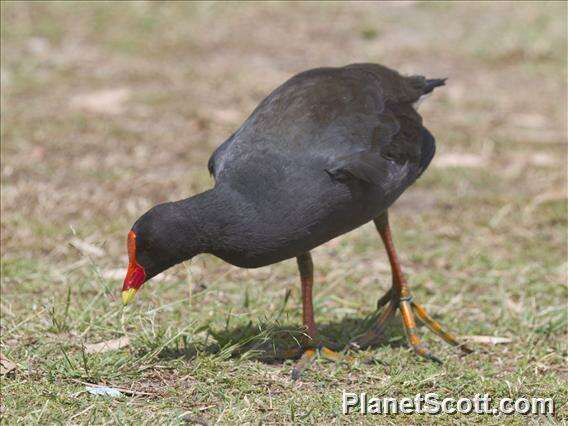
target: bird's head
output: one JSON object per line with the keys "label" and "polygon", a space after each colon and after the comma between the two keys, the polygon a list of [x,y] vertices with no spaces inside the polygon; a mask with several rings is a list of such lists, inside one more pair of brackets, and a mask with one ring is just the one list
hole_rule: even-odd
{"label": "bird's head", "polygon": [[127,246],[129,262],[122,289],[122,300],[125,306],[131,301],[140,287],[147,281],[172,266],[194,256],[199,251],[192,236],[191,218],[184,214],[183,210],[174,203],[165,203],[154,207],[137,220],[128,234],[127,241]]}

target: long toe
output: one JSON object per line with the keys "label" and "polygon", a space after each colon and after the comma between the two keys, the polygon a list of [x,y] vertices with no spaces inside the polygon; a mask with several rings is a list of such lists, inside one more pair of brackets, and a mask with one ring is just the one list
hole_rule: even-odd
{"label": "long toe", "polygon": [[295,381],[299,379],[301,375],[314,361],[318,356],[322,358],[336,362],[350,362],[354,360],[343,353],[338,352],[328,348],[328,347],[323,346],[318,349],[306,349],[294,366],[292,372],[292,379]]}
{"label": "long toe", "polygon": [[391,301],[380,314],[372,328],[362,335],[354,339],[350,342],[349,346],[356,349],[360,349],[375,345],[384,340],[384,330],[388,320],[392,318],[396,311],[396,304],[391,300]]}
{"label": "long toe", "polygon": [[428,360],[436,363],[440,365],[444,364],[443,363],[438,357],[433,354],[425,344],[420,342],[421,343],[415,344],[417,345],[412,344],[413,349],[416,354]]}
{"label": "long toe", "polygon": [[429,329],[448,343],[459,348],[466,354],[472,353],[474,351],[464,344],[460,343],[453,334],[447,331],[436,321],[432,318],[428,314],[424,307],[412,300],[411,305],[413,310],[417,316]]}
{"label": "long toe", "polygon": [[294,381],[298,380],[305,369],[309,367],[315,358],[317,353],[315,349],[307,349],[302,355],[298,362],[294,365],[291,376]]}

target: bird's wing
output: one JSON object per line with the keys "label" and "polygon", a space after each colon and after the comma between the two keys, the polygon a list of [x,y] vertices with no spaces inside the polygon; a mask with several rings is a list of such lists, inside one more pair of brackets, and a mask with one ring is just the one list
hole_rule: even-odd
{"label": "bird's wing", "polygon": [[371,185],[380,186],[385,194],[387,194],[399,188],[409,176],[412,171],[412,166],[407,162],[398,165],[395,161],[385,158],[380,151],[372,150],[374,151],[364,151],[338,159],[336,166],[325,170],[330,176],[339,181],[345,182],[351,180],[357,180]]}
{"label": "bird's wing", "polygon": [[[328,170],[338,170],[345,158],[352,157],[362,171],[371,164],[382,165],[381,161],[373,162],[359,157],[362,151],[379,151],[383,158],[392,160],[400,166],[408,162],[411,170],[417,175],[418,164],[428,164],[426,150],[422,143],[423,137],[422,119],[412,106],[429,87],[425,77],[403,77],[395,71],[373,64],[356,64],[341,68],[323,68],[306,71],[290,79],[262,101],[240,129],[218,148],[209,160],[208,168],[217,181],[228,174],[242,174],[244,169],[256,169],[266,163],[256,161],[259,156],[283,154],[284,158],[297,163],[311,160],[313,164],[324,157]],[[376,154],[369,154],[370,158],[374,158]]]}
{"label": "bird's wing", "polygon": [[385,157],[393,160],[399,164],[410,163],[416,180],[422,174],[429,164],[435,153],[435,140],[431,133],[422,125],[422,119],[411,104],[404,104],[388,103],[387,108],[399,125],[399,130],[387,144],[383,144],[381,148],[381,152]]}
{"label": "bird's wing", "polygon": [[345,156],[337,159],[333,166],[325,170],[330,176],[339,181],[357,180],[363,183],[380,186],[386,194],[405,185],[409,185],[413,182],[422,174],[429,164],[435,153],[435,140],[429,131],[424,127],[420,125],[417,134],[411,134],[412,140],[407,141],[402,138],[409,137],[400,132],[393,136],[393,140],[381,149],[375,149],[358,152],[351,155]]}

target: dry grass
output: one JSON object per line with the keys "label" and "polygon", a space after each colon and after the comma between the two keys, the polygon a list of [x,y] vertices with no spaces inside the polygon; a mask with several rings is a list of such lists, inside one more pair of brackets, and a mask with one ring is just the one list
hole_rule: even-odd
{"label": "dry grass", "polygon": [[[28,3],[2,2],[2,152],[2,250],[1,351],[19,366],[17,371],[2,377],[2,419],[4,423],[169,422],[362,422],[363,417],[339,415],[341,388],[378,395],[407,396],[429,391],[456,397],[486,392],[495,396],[552,396],[556,402],[555,422],[567,421],[566,352],[567,305],[566,104],[566,3],[483,4],[479,3],[298,4]],[[380,62],[407,72],[449,78],[448,85],[422,106],[425,120],[438,140],[438,154],[426,175],[400,199],[392,213],[397,243],[417,298],[457,333],[511,337],[514,341],[462,359],[420,329],[433,349],[447,361],[441,368],[416,359],[403,345],[402,330],[393,322],[388,344],[356,355],[352,366],[320,363],[296,385],[289,380],[290,364],[265,364],[254,351],[232,358],[236,346],[291,341],[300,324],[299,286],[293,260],[257,270],[240,270],[209,256],[200,256],[147,285],[134,306],[122,311],[119,298],[126,232],[137,217],[155,203],[187,197],[213,185],[205,167],[209,154],[240,124],[263,97],[289,76],[307,68],[366,61]],[[370,225],[316,249],[316,316],[328,338],[344,341],[357,332],[390,279],[386,257]],[[87,395],[78,381],[109,384],[146,393],[115,399]],[[129,335],[129,347],[101,354],[84,354],[81,345]],[[450,418],[412,416],[380,418],[388,423],[445,422]],[[499,423],[503,418],[469,417],[470,422]]]}

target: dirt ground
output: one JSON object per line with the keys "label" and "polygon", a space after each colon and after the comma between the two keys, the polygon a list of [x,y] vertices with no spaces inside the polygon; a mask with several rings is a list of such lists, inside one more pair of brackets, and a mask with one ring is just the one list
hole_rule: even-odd
{"label": "dirt ground", "polygon": [[[137,1],[129,3],[49,3],[1,2],[1,243],[2,259],[0,349],[3,355],[1,414],[3,423],[179,423],[200,424],[270,423],[409,424],[465,421],[488,424],[568,421],[567,315],[567,7],[565,2],[433,3],[411,2],[363,3],[186,3]],[[437,139],[437,154],[427,172],[394,206],[391,213],[395,241],[414,294],[440,322],[469,339],[477,352],[464,358],[420,326],[419,333],[445,362],[441,367],[418,359],[408,348],[398,319],[392,320],[385,343],[354,354],[350,363],[318,362],[296,383],[290,379],[291,363],[266,360],[270,347],[293,344],[302,331],[299,283],[294,260],[255,270],[240,269],[204,254],[171,269],[145,286],[132,306],[122,309],[120,291],[126,264],[125,237],[135,219],[155,204],[187,197],[213,186],[206,165],[209,155],[242,123],[262,98],[296,72],[319,66],[336,66],[356,62],[378,62],[406,73],[448,78],[448,82],[420,107],[426,124]],[[388,260],[371,223],[314,250],[316,318],[325,337],[345,344],[373,321],[375,301],[391,284]],[[545,417],[475,415],[463,416],[411,414],[373,417],[340,414],[342,390],[400,398],[428,392],[458,398],[487,392],[492,398],[551,397],[555,402],[555,414]],[[123,397],[98,396],[88,393],[85,383],[121,388]],[[93,349],[92,344],[121,338],[115,346]]]}

